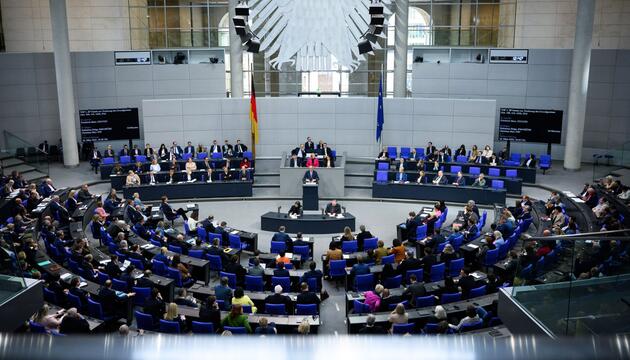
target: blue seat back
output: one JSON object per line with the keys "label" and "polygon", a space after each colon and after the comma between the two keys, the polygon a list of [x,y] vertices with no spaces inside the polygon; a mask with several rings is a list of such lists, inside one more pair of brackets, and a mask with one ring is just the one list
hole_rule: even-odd
{"label": "blue seat back", "polygon": [[67,299],[70,306],[73,307],[77,308],[79,310],[83,308],[83,305],[80,298],[77,296],[71,293],[68,293],[67,295]]}
{"label": "blue seat back", "polygon": [[208,234],[206,230],[203,226],[199,226],[201,227],[197,227],[197,237],[203,241],[203,242],[207,242],[208,240]]}
{"label": "blue seat back", "polygon": [[482,296],[486,295],[487,290],[486,289],[486,285],[484,285],[470,290],[469,294],[469,298],[473,298]]}
{"label": "blue seat back", "polygon": [[239,250],[242,249],[242,245],[240,235],[236,234],[229,234],[228,237],[229,241],[229,245],[231,248]]}
{"label": "blue seat back", "polygon": [[410,156],[410,148],[408,147],[401,147],[400,152],[400,157],[406,159],[408,159]]}
{"label": "blue seat back", "polygon": [[167,267],[167,276],[172,279],[174,280],[175,286],[179,287],[183,287],[183,285],[180,271],[179,270],[175,268]]}
{"label": "blue seat back", "polygon": [[224,326],[224,330],[226,331],[230,331],[233,334],[247,334],[247,331],[245,327],[236,327]]}
{"label": "blue seat back", "polygon": [[104,166],[106,164],[114,164],[114,162],[115,162],[113,157],[106,157],[104,159],[103,157],[103,162]]}
{"label": "blue seat back", "polygon": [[396,305],[402,304],[405,308],[409,308],[409,302],[406,300],[399,303],[388,304],[388,310],[393,310],[398,306]]}
{"label": "blue seat back", "polygon": [[469,167],[469,171],[468,171],[470,175],[479,175],[481,171],[480,167]]}
{"label": "blue seat back", "polygon": [[395,260],[395,255],[393,254],[391,255],[385,256],[381,258],[381,263],[382,265],[389,264],[394,264]]}
{"label": "blue seat back", "polygon": [[187,255],[195,258],[199,258],[199,259],[203,258],[204,254],[204,250],[189,250]]}
{"label": "blue seat back", "polygon": [[345,270],[346,264],[346,260],[331,260],[329,263],[329,275],[335,277],[341,276],[345,276],[346,274]]}
{"label": "blue seat back", "polygon": [[273,304],[265,303],[265,312],[269,314],[278,315],[286,315],[286,309],[285,304]]}
{"label": "blue seat back", "polygon": [[129,155],[125,156],[120,156],[119,160],[121,164],[127,164],[131,162],[131,156],[127,156]]}
{"label": "blue seat back", "polygon": [[414,333],[415,324],[413,323],[409,323],[405,324],[393,324],[392,333],[394,334],[403,335],[408,333],[410,334]]}
{"label": "blue seat back", "polygon": [[113,278],[112,281],[112,288],[115,290],[123,292],[127,292],[128,290],[128,283],[124,281],[123,281]]}
{"label": "blue seat back", "polygon": [[430,281],[433,282],[440,281],[444,279],[445,269],[445,264],[443,263],[439,263],[441,264],[432,265],[431,270],[430,277]]}
{"label": "blue seat back", "polygon": [[397,156],[397,147],[391,147],[391,146],[387,148],[388,156],[391,159],[395,159]]}
{"label": "blue seat back", "polygon": [[449,276],[451,277],[455,277],[459,276],[461,270],[463,269],[464,265],[464,258],[459,258],[461,259],[456,259],[451,261],[449,265]]}
{"label": "blue seat back", "polygon": [[498,168],[489,168],[488,171],[488,175],[491,176],[500,176],[500,169]]}
{"label": "blue seat back", "polygon": [[410,282],[410,277],[412,274],[416,275],[416,278],[418,282],[422,282],[423,280],[424,274],[424,270],[422,269],[419,269],[415,270],[410,270],[406,271],[405,281],[408,285]]}
{"label": "blue seat back", "polygon": [[377,168],[379,170],[385,170],[385,171],[389,170],[389,163],[387,162],[379,162]]}
{"label": "blue seat back", "polygon": [[102,320],[104,320],[104,316],[102,306],[100,303],[88,298],[88,314],[93,317]]}
{"label": "blue seat back", "polygon": [[57,298],[56,294],[52,291],[45,287],[43,287],[44,301],[48,302],[52,304],[59,304],[59,300]]}
{"label": "blue seat back", "polygon": [[186,153],[184,154],[183,154],[182,158],[183,160],[187,160],[191,158],[192,158],[192,154],[190,153]]}
{"label": "blue seat back", "polygon": [[460,301],[461,299],[461,293],[457,292],[459,293],[448,293],[442,294],[441,299],[441,303],[444,304]]}
{"label": "blue seat back", "polygon": [[366,238],[368,239],[364,239],[364,249],[362,250],[366,251],[371,249],[375,249],[377,248],[378,238]]}
{"label": "blue seat back", "polygon": [[354,300],[353,303],[353,311],[355,314],[368,313],[370,312],[370,309],[368,305],[358,300]]}
{"label": "blue seat back", "polygon": [[466,156],[460,155],[456,157],[456,162],[461,163],[466,163],[468,159],[467,158]]}
{"label": "blue seat back", "polygon": [[286,246],[285,242],[279,241],[271,241],[270,252],[273,253],[278,254],[284,251],[286,251]]}
{"label": "blue seat back", "polygon": [[310,259],[310,249],[308,245],[303,245],[305,246],[294,246],[293,251],[294,254],[299,254],[301,257],[302,261]]}
{"label": "blue seat back", "polygon": [[197,154],[197,159],[201,160],[206,159],[208,155],[207,152],[201,152]]}
{"label": "blue seat back", "polygon": [[400,287],[402,283],[402,275],[399,275],[385,279],[383,286],[386,288],[391,289]]}
{"label": "blue seat back", "polygon": [[134,311],[135,316],[138,329],[149,330],[153,330],[153,319],[151,315],[138,311]]}
{"label": "blue seat back", "polygon": [[517,177],[517,170],[513,169],[509,169],[507,170],[506,171],[506,177],[515,178]]}
{"label": "blue seat back", "polygon": [[165,263],[161,261],[157,260],[154,260],[152,261],[153,265],[153,272],[159,275],[164,276],[167,274],[167,267]]}
{"label": "blue seat back", "polygon": [[168,250],[172,252],[179,253],[177,254],[182,254],[183,252],[182,248],[178,246],[172,245],[168,245]]}
{"label": "blue seat back", "polygon": [[132,258],[128,258],[128,259],[133,266],[137,269],[140,270],[144,270],[144,265],[142,261],[143,260]]}
{"label": "blue seat back", "polygon": [[210,334],[214,333],[214,324],[210,322],[206,322],[192,321],[192,332],[198,334]]}
{"label": "blue seat back", "polygon": [[272,276],[271,280],[272,286],[272,288],[276,286],[276,285],[280,285],[282,288],[284,293],[285,292],[289,292],[291,288],[291,284],[290,277],[280,277]]}
{"label": "blue seat back", "polygon": [[349,253],[353,253],[358,251],[358,245],[357,240],[353,240],[349,241],[343,241],[342,244],[342,252],[347,254]]}
{"label": "blue seat back", "polygon": [[178,322],[165,320],[160,318],[159,323],[159,331],[165,333],[172,333],[179,334],[181,329]]}
{"label": "blue seat back", "polygon": [[261,276],[254,276],[246,275],[245,278],[245,289],[249,291],[263,291],[263,277]]}
{"label": "blue seat back", "polygon": [[296,315],[316,315],[318,314],[317,305],[315,304],[297,304],[296,307]]}
{"label": "blue seat back", "polygon": [[137,155],[136,157],[135,155],[135,160],[142,163],[145,162],[146,162],[147,159],[145,155]]}
{"label": "blue seat back", "polygon": [[416,228],[416,239],[419,240],[426,238],[427,232],[427,226],[428,225],[424,224],[419,226]]}
{"label": "blue seat back", "polygon": [[136,294],[133,299],[134,301],[134,305],[139,306],[144,306],[148,297],[151,295],[151,288],[147,287],[133,287],[132,289],[135,294]]}
{"label": "blue seat back", "polygon": [[248,158],[249,161],[253,160],[253,155],[252,151],[247,151],[243,152],[243,158]]}
{"label": "blue seat back", "polygon": [[415,307],[418,308],[434,306],[435,304],[435,298],[432,294],[428,296],[418,297],[415,298]]}
{"label": "blue seat back", "polygon": [[217,255],[207,255],[208,261],[209,259],[210,270],[215,271],[221,271],[222,269],[222,263],[221,256]]}
{"label": "blue seat back", "polygon": [[462,167],[458,165],[451,165],[450,167],[450,171],[451,173],[455,173],[455,174],[463,169],[462,168]]}
{"label": "blue seat back", "polygon": [[29,328],[31,333],[48,333],[48,332],[45,327],[41,324],[33,321],[29,321]]}
{"label": "blue seat back", "polygon": [[484,265],[490,267],[488,266],[492,266],[498,261],[498,257],[499,249],[494,248],[496,249],[488,250],[486,254],[484,261]]}
{"label": "blue seat back", "polygon": [[370,274],[357,275],[355,278],[355,290],[358,291],[368,291],[373,289],[374,287],[374,275],[370,273]]}
{"label": "blue seat back", "polygon": [[376,181],[379,182],[384,182],[382,183],[388,182],[388,172],[386,171],[378,170],[376,176]]}
{"label": "blue seat back", "polygon": [[492,180],[491,185],[493,189],[504,189],[504,181],[502,180]]}

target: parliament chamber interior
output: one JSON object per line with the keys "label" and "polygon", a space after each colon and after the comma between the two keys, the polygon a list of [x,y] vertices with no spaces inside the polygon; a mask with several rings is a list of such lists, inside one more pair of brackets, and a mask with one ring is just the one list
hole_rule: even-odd
{"label": "parliament chamber interior", "polygon": [[[505,359],[560,358],[630,358],[630,41],[630,0],[143,0],[1,0],[0,7],[0,267],[0,351],[6,359],[165,358],[189,356],[287,357],[307,353],[348,358],[408,357]],[[374,335],[383,339],[378,348],[368,343]]]}

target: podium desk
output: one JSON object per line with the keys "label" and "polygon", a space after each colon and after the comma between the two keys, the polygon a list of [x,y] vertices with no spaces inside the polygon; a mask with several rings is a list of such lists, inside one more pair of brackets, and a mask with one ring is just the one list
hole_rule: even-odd
{"label": "podium desk", "polygon": [[317,183],[304,183],[302,187],[303,189],[302,201],[304,210],[318,210],[318,204],[319,200],[318,191],[318,187],[319,187]]}

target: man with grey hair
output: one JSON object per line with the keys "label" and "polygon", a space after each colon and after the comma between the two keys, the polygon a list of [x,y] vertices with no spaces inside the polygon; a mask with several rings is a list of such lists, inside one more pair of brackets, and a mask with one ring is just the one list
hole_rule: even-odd
{"label": "man with grey hair", "polygon": [[367,318],[366,324],[363,328],[359,330],[359,334],[366,335],[386,335],[387,331],[381,326],[377,325],[375,325],[376,319],[375,315],[371,314],[369,314]]}
{"label": "man with grey hair", "polygon": [[292,303],[291,299],[287,296],[282,294],[283,293],[283,289],[281,285],[276,285],[274,288],[274,294],[270,295],[265,298],[265,304],[284,304],[286,313],[292,314]]}
{"label": "man with grey hair", "polygon": [[65,334],[86,334],[90,332],[89,324],[85,318],[79,314],[76,308],[71,308],[66,311],[66,313],[62,319],[60,326],[60,333]]}

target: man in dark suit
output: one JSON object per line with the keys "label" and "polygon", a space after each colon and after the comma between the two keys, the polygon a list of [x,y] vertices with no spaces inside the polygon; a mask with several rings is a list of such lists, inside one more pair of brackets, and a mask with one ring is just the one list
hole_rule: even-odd
{"label": "man in dark suit", "polygon": [[439,170],[436,176],[433,180],[433,184],[440,185],[444,185],[448,184],[449,181],[447,177],[444,175],[442,170]]}
{"label": "man in dark suit", "polygon": [[52,200],[50,203],[50,208],[53,214],[57,214],[59,218],[60,223],[65,224],[69,222],[71,214],[69,214],[68,210],[62,205],[60,203],[59,197],[58,195],[54,195],[53,197],[52,195]]}
{"label": "man in dark suit", "polygon": [[227,227],[227,223],[223,220],[215,229],[215,233],[221,235],[221,244],[225,246],[229,245],[229,233],[224,229]]}
{"label": "man in dark suit", "polygon": [[224,144],[222,147],[222,152],[225,157],[231,157],[233,154],[233,146],[230,144],[229,143],[227,139],[226,141],[225,139]]}
{"label": "man in dark suit", "polygon": [[430,154],[434,154],[437,150],[435,146],[433,146],[432,142],[428,142],[427,145],[427,147],[425,149],[425,154],[430,155]]}
{"label": "man in dark suit", "polygon": [[221,148],[218,144],[216,140],[213,140],[213,142],[210,147],[210,153],[221,153]]}
{"label": "man in dark suit", "polygon": [[238,157],[243,157],[243,153],[247,151],[248,149],[246,145],[242,144],[241,143],[239,138],[238,140],[237,138],[236,143],[234,146],[234,155]]}
{"label": "man in dark suit", "polygon": [[468,298],[468,294],[470,293],[470,290],[476,287],[476,281],[474,277],[470,273],[470,269],[466,267],[461,270],[460,277],[457,283],[461,289],[463,298]]}
{"label": "man in dark suit", "polygon": [[110,157],[114,158],[115,157],[115,153],[111,145],[107,145],[107,146],[104,152],[104,156],[106,157]]}
{"label": "man in dark suit", "polygon": [[[133,224],[137,224],[142,220],[144,219],[143,214],[132,205],[128,205],[127,208],[127,215],[129,219],[129,221]],[[145,237],[141,235],[143,238]]]}
{"label": "man in dark suit", "polygon": [[114,278],[118,279],[120,276],[122,272],[120,269],[120,264],[118,261],[118,256],[114,254],[113,254],[111,255],[110,256],[110,260],[106,265],[104,269],[104,272],[108,274],[110,278]]}
{"label": "man in dark suit", "polygon": [[285,229],[286,230],[284,226],[280,226],[278,232],[275,233],[270,241],[283,242],[286,244],[286,250],[292,253],[292,249],[293,243],[289,235],[285,233]]}
{"label": "man in dark suit", "polygon": [[304,240],[302,232],[298,232],[296,235],[296,237],[295,241],[292,242],[293,248],[300,246],[309,246],[310,244],[309,242]]}
{"label": "man in dark suit", "polygon": [[[276,264],[276,269],[274,269],[273,274],[274,277],[290,277],[290,273],[286,268],[285,270],[285,265],[282,261]],[[281,257],[285,257],[287,253],[283,252],[282,252],[278,255]]]}
{"label": "man in dark suit", "polygon": [[207,249],[207,255],[209,255],[220,256],[221,258],[223,268],[225,268],[225,265],[229,262],[230,258],[229,257],[219,246],[219,241],[218,239],[214,239],[211,246]]}
{"label": "man in dark suit", "polygon": [[402,296],[398,295],[392,295],[389,289],[385,288],[382,293],[382,297],[380,305],[380,311],[389,311],[390,305],[394,305],[402,302],[403,300]]}
{"label": "man in dark suit", "polygon": [[312,141],[310,137],[307,137],[307,140],[304,145],[304,148],[307,153],[310,153],[315,152],[315,145],[313,141]]}
{"label": "man in dark suit", "polygon": [[179,215],[183,218],[184,222],[188,220],[188,218],[185,211],[181,208],[179,208],[175,211],[168,203],[168,199],[166,196],[162,196],[160,208],[162,212],[165,216],[168,219],[172,219]]}
{"label": "man in dark suit", "polygon": [[237,255],[233,255],[230,259],[224,266],[225,272],[229,273],[236,274],[236,278],[237,284],[242,285],[244,282],[245,276],[247,273],[246,269],[239,263],[239,259]]}
{"label": "man in dark suit", "polygon": [[299,304],[315,304],[319,306],[319,305],[321,301],[319,297],[313,292],[309,291],[309,289],[308,284],[304,282],[300,286],[301,290],[300,294],[297,295],[296,303]]}
{"label": "man in dark suit", "polygon": [[415,274],[412,274],[409,278],[410,282],[409,286],[405,289],[403,293],[403,297],[410,299],[410,304],[415,306],[415,299],[418,297],[426,296],[426,290],[423,283],[420,281],[419,283]]}
{"label": "man in dark suit", "polygon": [[290,159],[289,166],[289,167],[294,168],[301,167],[302,165],[302,161],[294,154],[292,154]]}
{"label": "man in dark suit", "polygon": [[318,154],[324,156],[325,159],[328,155],[329,156],[334,160],[333,156],[332,151],[327,145],[327,143],[324,143],[320,149],[318,150]]}
{"label": "man in dark suit", "polygon": [[195,147],[191,144],[193,143],[189,141],[188,140],[187,145],[184,149],[184,154],[191,154],[194,158],[195,152]]}
{"label": "man in dark suit", "polygon": [[375,237],[370,233],[372,232],[366,231],[365,225],[360,225],[360,228],[359,226],[360,231],[356,236],[357,243],[359,251],[363,251],[364,247],[364,240],[367,239]]}
{"label": "man in dark suit", "polygon": [[328,203],[325,209],[325,213],[329,216],[336,216],[340,214],[341,214],[341,206],[337,203],[336,199],[334,199],[329,203]]}
{"label": "man in dark suit", "polygon": [[68,291],[69,293],[78,297],[81,301],[82,305],[87,306],[88,293],[84,290],[80,288],[80,278],[78,277],[73,277],[70,282],[70,287]]}
{"label": "man in dark suit", "polygon": [[96,172],[94,173],[98,173],[98,169],[102,158],[101,152],[97,150],[96,146],[95,146],[92,152],[91,159],[90,157],[90,162],[92,169]]}
{"label": "man in dark suit", "polygon": [[49,152],[49,145],[47,141],[48,140],[44,140],[43,142],[39,144],[38,149],[42,152],[46,154],[50,153]]}
{"label": "man in dark suit", "polygon": [[139,244],[133,244],[130,249],[127,253],[128,258],[133,259],[140,261],[145,269],[149,267],[150,263],[142,254],[138,245]]}
{"label": "man in dark suit", "polygon": [[142,155],[142,151],[139,149],[137,144],[134,144],[132,150],[131,149],[131,154],[134,158],[135,159],[138,155]]}
{"label": "man in dark suit", "polygon": [[183,154],[183,149],[174,141],[170,149],[170,153],[177,159],[181,159]]}
{"label": "man in dark suit", "polygon": [[417,228],[419,225],[416,214],[413,210],[408,214],[408,218],[405,223],[405,227],[407,231],[407,236],[408,240],[412,241],[416,241]]}
{"label": "man in dark suit", "polygon": [[120,152],[119,151],[119,156],[129,156],[130,154],[129,149],[127,145],[124,145],[123,150],[122,148]]}
{"label": "man in dark suit", "polygon": [[366,324],[363,328],[359,330],[359,334],[363,334],[364,335],[369,334],[384,335],[388,334],[387,330],[381,326],[379,325],[375,325],[376,319],[376,318],[373,314],[369,314],[367,318]]}
{"label": "man in dark suit", "polygon": [[[153,289],[155,285],[151,279],[152,271],[147,269],[143,271],[143,276],[136,280],[136,286],[142,288],[148,288]],[[136,246],[138,245],[133,245]]]}
{"label": "man in dark suit", "polygon": [[199,223],[203,226],[207,233],[214,233],[215,231],[215,227],[213,223],[214,219],[215,218],[211,215],[210,215]]}
{"label": "man in dark suit", "polygon": [[284,304],[286,309],[287,313],[292,314],[292,302],[290,298],[286,295],[282,295],[283,289],[281,285],[276,285],[274,288],[274,294],[270,295],[265,298],[265,304]]}
{"label": "man in dark suit", "polygon": [[323,274],[321,270],[316,269],[316,264],[314,261],[309,263],[309,271],[305,272],[300,280],[302,282],[307,282],[307,279],[311,278],[315,278],[317,282],[319,290],[320,289],[322,289],[322,282]]}
{"label": "man in dark suit", "polygon": [[313,168],[313,166],[310,166],[308,170],[305,173],[303,177],[303,182],[313,182],[317,183],[319,181],[319,177],[317,173]]}
{"label": "man in dark suit", "polygon": [[431,268],[431,267],[437,263],[436,257],[433,253],[432,249],[428,247],[425,247],[424,251],[424,255],[421,261],[423,268],[423,270],[426,277],[430,274]]}
{"label": "man in dark suit", "polygon": [[304,144],[300,144],[300,146],[292,150],[291,153],[292,156],[295,155],[298,161],[298,166],[304,166],[305,161],[307,152],[306,152]]}
{"label": "man in dark suit", "polygon": [[151,295],[146,299],[145,305],[143,309],[143,312],[152,316],[154,323],[158,323],[160,318],[162,318],[164,314],[166,309],[166,305],[161,295],[161,294],[157,288],[153,288],[151,291]]}
{"label": "man in dark suit", "polygon": [[88,201],[94,197],[89,191],[88,185],[87,184],[83,184],[78,192],[77,199],[78,201],[82,203]]}
{"label": "man in dark suit", "polygon": [[62,318],[59,331],[63,334],[88,334],[90,331],[89,324],[85,318],[79,314],[76,308],[70,308]]}
{"label": "man in dark suit", "polygon": [[398,273],[404,276],[405,275],[407,271],[420,269],[424,266],[423,265],[422,261],[418,259],[413,255],[415,254],[411,251],[407,253],[407,258],[400,263],[397,268]]}

